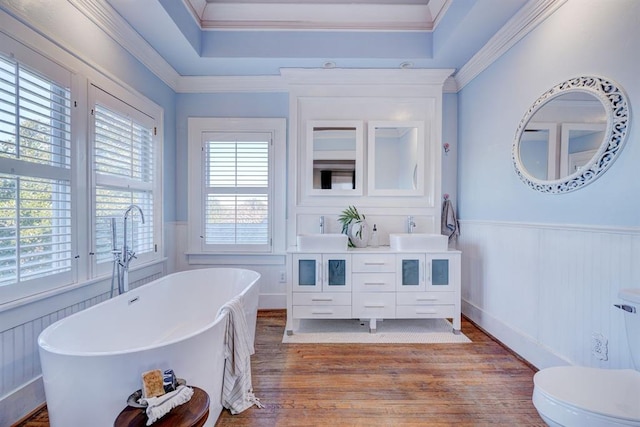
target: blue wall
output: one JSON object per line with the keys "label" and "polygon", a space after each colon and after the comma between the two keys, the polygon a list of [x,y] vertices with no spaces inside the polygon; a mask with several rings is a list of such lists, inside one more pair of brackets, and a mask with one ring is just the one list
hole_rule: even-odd
{"label": "blue wall", "polygon": [[176,165],[175,188],[177,188],[175,204],[177,221],[187,221],[187,159],[188,137],[187,121],[189,117],[284,118],[288,118],[289,110],[289,98],[287,93],[235,93],[231,94],[221,93],[217,94],[178,94],[176,98],[175,116],[176,120],[176,140],[175,155]]}
{"label": "blue wall", "polygon": [[[460,219],[543,223],[630,226],[640,225],[640,183],[635,174],[640,158],[638,141],[640,121],[637,104],[640,100],[640,54],[640,25],[640,2],[633,0],[606,2],[594,0],[581,0],[577,2],[568,2],[459,92],[458,130],[459,146],[458,178]],[[572,193],[548,196],[534,191],[517,178],[511,159],[511,149],[518,124],[529,106],[545,91],[561,81],[580,75],[598,75],[614,80],[625,89],[631,105],[631,130],[621,155],[607,172],[592,184]]]}

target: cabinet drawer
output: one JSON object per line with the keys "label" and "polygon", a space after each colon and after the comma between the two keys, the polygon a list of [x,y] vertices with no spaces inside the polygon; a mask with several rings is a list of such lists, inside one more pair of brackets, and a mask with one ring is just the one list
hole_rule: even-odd
{"label": "cabinet drawer", "polygon": [[351,293],[302,293],[294,292],[292,295],[292,305],[304,305],[315,306],[332,305],[343,306],[341,305],[351,306]]}
{"label": "cabinet drawer", "polygon": [[352,280],[354,291],[359,292],[395,292],[395,282],[396,278],[395,273],[353,273]]}
{"label": "cabinet drawer", "polygon": [[294,305],[292,308],[293,318],[297,318],[299,319],[304,318],[333,319],[331,318],[340,319],[347,319],[351,318],[351,306],[298,306]]}
{"label": "cabinet drawer", "polygon": [[391,254],[378,254],[372,253],[370,254],[354,254],[352,257],[352,271],[357,272],[395,272],[395,255]]}
{"label": "cabinet drawer", "polygon": [[395,317],[396,305],[394,293],[388,293],[384,292],[376,293],[366,293],[360,292],[353,294],[353,317],[358,318],[391,318]]}
{"label": "cabinet drawer", "polygon": [[403,292],[397,294],[397,305],[420,305],[455,304],[456,292]]}
{"label": "cabinet drawer", "polygon": [[396,318],[453,318],[456,316],[455,305],[400,305],[396,307]]}

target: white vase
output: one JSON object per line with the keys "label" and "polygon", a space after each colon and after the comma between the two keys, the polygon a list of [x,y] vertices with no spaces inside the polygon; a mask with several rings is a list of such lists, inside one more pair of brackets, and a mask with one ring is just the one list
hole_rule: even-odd
{"label": "white vase", "polygon": [[366,221],[357,221],[349,224],[348,233],[350,239],[354,246],[358,248],[362,248],[366,247],[369,240],[370,231],[368,225]]}

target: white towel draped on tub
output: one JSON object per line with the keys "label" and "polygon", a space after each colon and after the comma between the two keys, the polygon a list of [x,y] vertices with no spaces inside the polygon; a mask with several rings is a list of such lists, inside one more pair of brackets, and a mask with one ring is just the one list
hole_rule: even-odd
{"label": "white towel draped on tub", "polygon": [[253,393],[251,375],[250,357],[254,352],[253,344],[250,339],[250,333],[243,310],[242,296],[237,296],[223,306],[217,315],[226,315],[225,358],[225,365],[223,382],[222,403],[224,407],[229,409],[232,414],[237,414],[254,405],[261,409],[263,406]]}

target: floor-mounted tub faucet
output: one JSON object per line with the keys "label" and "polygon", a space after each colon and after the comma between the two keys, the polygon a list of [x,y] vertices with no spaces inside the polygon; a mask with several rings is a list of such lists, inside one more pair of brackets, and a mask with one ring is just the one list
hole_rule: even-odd
{"label": "floor-mounted tub faucet", "polygon": [[412,216],[408,216],[407,221],[407,231],[410,235],[412,232],[416,225],[414,221],[414,217]]}
{"label": "floor-mounted tub faucet", "polygon": [[120,277],[119,284],[119,290],[121,294],[129,291],[128,274],[129,266],[131,259],[136,258],[134,251],[129,249],[127,242],[127,221],[130,215],[134,215],[136,209],[140,215],[141,223],[145,224],[143,210],[137,205],[133,204],[128,207],[123,216],[123,246],[121,254],[122,258],[120,263],[123,271],[122,277]]}
{"label": "floor-mounted tub faucet", "polygon": [[325,228],[325,221],[324,216],[320,216],[319,226],[320,230],[320,234],[324,234]]}

